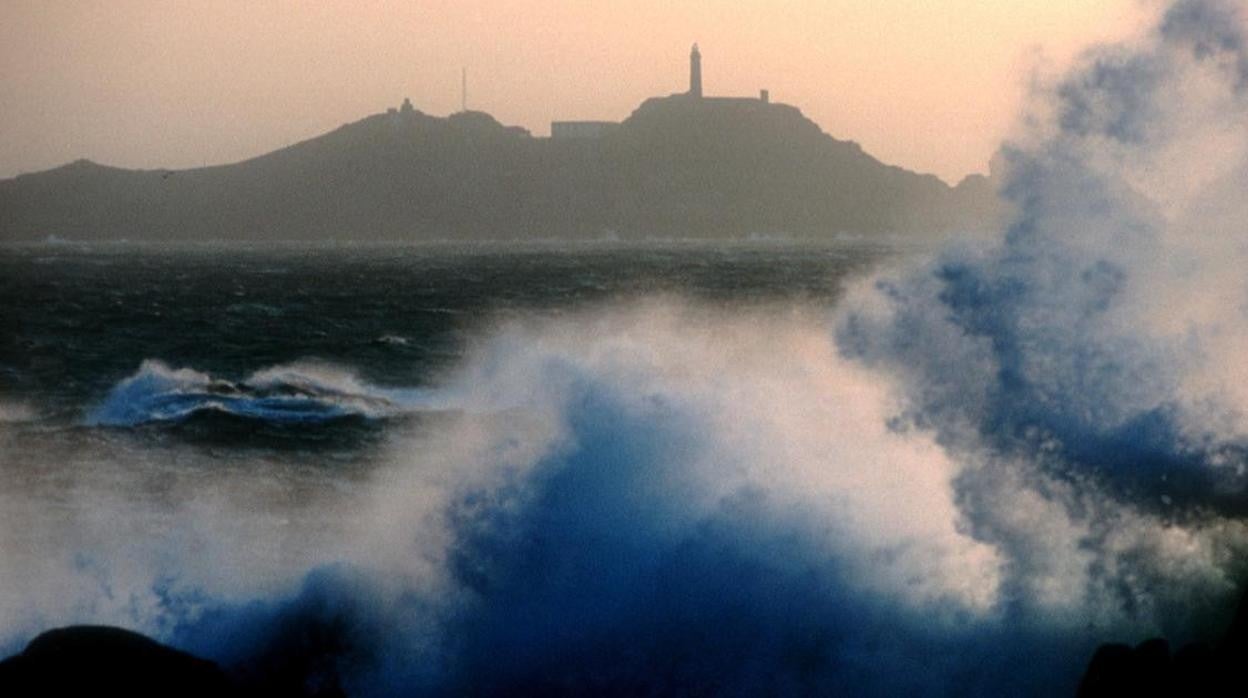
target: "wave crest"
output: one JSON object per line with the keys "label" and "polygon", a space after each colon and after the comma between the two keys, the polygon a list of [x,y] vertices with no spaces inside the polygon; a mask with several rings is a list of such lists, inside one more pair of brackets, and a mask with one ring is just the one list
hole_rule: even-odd
{"label": "wave crest", "polygon": [[431,408],[428,392],[419,390],[393,390],[371,385],[348,371],[323,364],[299,363],[262,369],[239,381],[224,380],[190,368],[173,368],[160,360],[148,359],[143,362],[137,372],[116,385],[102,403],[91,411],[84,422],[90,426],[127,427],[150,423],[178,423],[202,413],[219,413],[273,424],[317,424],[349,418],[383,419]]}

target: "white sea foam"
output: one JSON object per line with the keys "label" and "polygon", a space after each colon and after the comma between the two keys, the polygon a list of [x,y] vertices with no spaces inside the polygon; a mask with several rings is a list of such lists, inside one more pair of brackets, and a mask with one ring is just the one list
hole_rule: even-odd
{"label": "white sea foam", "polygon": [[122,427],[158,422],[178,422],[203,412],[221,412],[244,418],[276,423],[318,423],[349,417],[377,419],[448,407],[432,400],[429,391],[414,388],[394,390],[371,385],[349,371],[326,364],[307,362],[263,369],[238,382],[219,379],[189,368],[173,369],[161,361],[149,359],[143,362],[138,371],[115,386],[103,402],[92,409],[85,420],[87,425]]}

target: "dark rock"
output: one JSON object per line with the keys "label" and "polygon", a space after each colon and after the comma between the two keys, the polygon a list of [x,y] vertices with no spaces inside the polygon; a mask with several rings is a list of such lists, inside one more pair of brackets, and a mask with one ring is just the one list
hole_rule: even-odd
{"label": "dark rock", "polygon": [[1186,688],[1188,695],[1215,695],[1219,677],[1215,669],[1214,654],[1212,649],[1208,644],[1199,642],[1186,645],[1175,653],[1173,660],[1171,687],[1175,689]]}
{"label": "dark rock", "polygon": [[225,674],[216,664],[160,644],[142,635],[118,628],[95,626],[76,626],[48,631],[34,639],[23,652],[0,662],[0,695],[14,698],[54,696],[97,696],[158,697],[177,696],[199,698],[235,695]]}
{"label": "dark rock", "polygon": [[1092,658],[1078,688],[1078,698],[1095,698],[1110,696],[1248,696],[1248,675],[1243,671],[1248,655],[1248,595],[1245,595],[1221,640],[1214,647],[1202,642],[1187,644],[1171,656],[1168,642],[1161,638],[1150,639],[1133,648],[1119,643],[1101,645]]}
{"label": "dark rock", "polygon": [[1095,653],[1081,681],[1077,694],[1079,698],[1093,698],[1097,696],[1111,695],[1114,689],[1121,686],[1125,677],[1129,675],[1133,664],[1133,651],[1128,645],[1117,643],[1108,643],[1100,646]]}

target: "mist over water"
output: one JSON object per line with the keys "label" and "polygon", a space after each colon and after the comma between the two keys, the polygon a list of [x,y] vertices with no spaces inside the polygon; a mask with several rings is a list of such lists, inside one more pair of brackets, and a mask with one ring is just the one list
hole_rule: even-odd
{"label": "mist over water", "polygon": [[1243,580],[1244,404],[1239,378],[1244,326],[1243,199],[1229,194],[1245,184],[1243,119],[1245,107],[1244,7],[1232,2],[1178,2],[1166,9],[1155,29],[1137,45],[1095,48],[1077,71],[1048,88],[1042,116],[1024,138],[1002,151],[1008,171],[1003,192],[1019,212],[998,245],[983,253],[948,252],[913,275],[884,279],[858,297],[837,330],[842,351],[901,380],[906,403],[897,423],[930,433],[963,466],[953,488],[971,534],[1007,557],[999,607],[1015,622],[1104,623],[1119,636],[1151,632],[1186,638],[1225,623],[1225,600]]}
{"label": "mist over water", "polygon": [[1247,343],[1243,192],[1248,181],[1248,47],[1240,4],[1203,0],[1171,4],[1137,43],[1092,50],[1074,72],[1044,87],[1023,133],[1004,149],[1004,191],[1017,213],[998,241],[918,257],[859,247],[608,250],[520,253],[409,250],[338,255],[60,252],[46,263],[44,248],[5,252],[9,297],[46,301],[22,318],[0,366],[0,554],[0,645],[8,654],[45,627],[88,621],[121,624],[219,662],[252,685],[308,692],[339,685],[351,695],[474,693],[999,694],[1070,692],[1096,644],[1165,634],[1175,643],[1218,636],[1245,579],[1248,396],[1240,367]]}

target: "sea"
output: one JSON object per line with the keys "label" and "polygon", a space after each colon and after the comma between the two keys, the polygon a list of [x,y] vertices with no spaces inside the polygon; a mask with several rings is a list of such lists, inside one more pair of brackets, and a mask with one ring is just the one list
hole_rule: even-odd
{"label": "sea", "polygon": [[[367,408],[334,402],[335,395],[316,393],[316,387],[285,404],[278,396],[298,390],[296,385],[278,385],[234,399],[117,406],[125,416],[100,414],[110,390],[148,364],[196,370],[236,385],[253,372],[309,361],[336,366],[376,385],[410,389],[429,385],[438,372],[461,360],[470,337],[507,318],[557,316],[597,305],[664,295],[718,305],[751,304],[780,301],[820,304],[834,303],[847,278],[892,253],[915,244],[858,242],[822,245],[661,243],[650,245],[584,244],[270,245],[250,246],[51,243],[0,248],[0,311],[4,324],[0,350],[0,391],[9,405],[8,421],[59,427],[83,426],[180,428],[194,422],[227,415],[277,429],[368,416]],[[24,405],[28,419],[13,419],[14,404]],[[372,430],[363,418],[352,427]]]}
{"label": "sea", "polygon": [[[738,350],[754,365],[796,367],[789,342],[832,344],[828,315],[849,286],[894,261],[918,256],[925,246],[897,241],[845,240],[828,244],[724,243],[160,245],[55,241],[0,247],[0,655],[13,654],[40,631],[75,623],[126,627],[209,658],[278,693],[317,694],[298,687],[344,687],[349,695],[524,691],[552,682],[548,663],[581,651],[574,626],[599,625],[582,640],[612,633],[632,645],[658,628],[630,629],[650,602],[615,598],[634,576],[639,593],[667,577],[652,565],[660,557],[700,551],[698,527],[716,525],[710,502],[682,502],[694,482],[668,441],[698,440],[703,407],[663,408],[661,417],[634,414],[633,401],[753,400],[753,395],[701,395],[707,383],[731,389]],[[773,688],[774,657],[761,659],[738,684],[716,667],[750,650],[749,628],[685,669],[678,666],[725,623],[691,604],[666,618],[696,635],[664,657],[645,647],[621,677],[586,658],[584,676],[568,676],[564,689],[620,691],[670,684],[676,690]],[[715,580],[683,579],[655,599],[669,604],[687,594],[717,594],[743,570],[706,570]],[[461,628],[467,598],[497,588],[502,615],[475,632]],[[531,585],[539,567],[563,556],[540,599],[508,599],[512,584]],[[767,484],[726,474],[706,495],[729,502]],[[820,629],[804,627],[814,664],[782,679],[820,685]],[[511,500],[525,490],[565,498],[568,510]],[[564,484],[541,472],[552,458],[585,472]],[[496,652],[514,653],[503,672],[485,672],[477,665]],[[765,618],[775,614],[772,583],[763,576]],[[513,575],[498,554],[531,556]],[[561,424],[596,410],[607,415],[590,425]],[[563,602],[577,606],[569,627],[557,628]],[[746,420],[718,425],[728,433],[756,429]],[[533,522],[503,521],[532,506]],[[689,506],[679,523],[659,510]],[[761,642],[765,654],[778,651],[772,637]],[[574,581],[580,600],[561,598]],[[673,530],[651,541],[654,525]]]}
{"label": "sea", "polygon": [[273,696],[554,695],[1060,695],[1074,693],[1091,656],[1103,642],[1216,643],[1233,615],[1248,558],[1241,429],[1199,367],[1221,374],[1226,364],[1190,350],[1199,335],[1210,353],[1236,350],[1225,332],[1165,334],[1151,323],[1154,298],[1184,295],[1123,280],[1152,277],[1117,245],[1091,261],[1059,244],[1015,234],[993,243],[850,238],[828,241],[195,245],[52,242],[0,246],[0,658],[14,655],[45,630],[79,624],[123,627],[216,663],[245,694]]}

